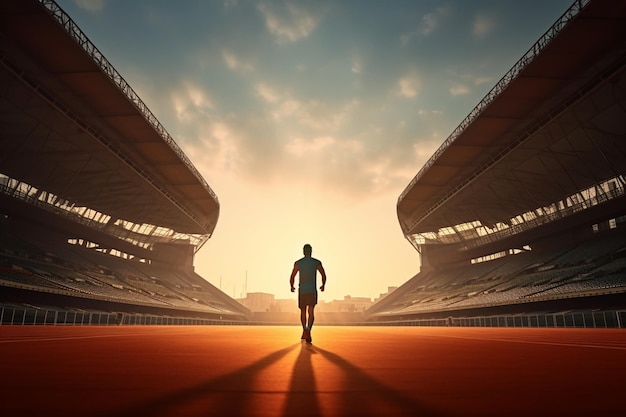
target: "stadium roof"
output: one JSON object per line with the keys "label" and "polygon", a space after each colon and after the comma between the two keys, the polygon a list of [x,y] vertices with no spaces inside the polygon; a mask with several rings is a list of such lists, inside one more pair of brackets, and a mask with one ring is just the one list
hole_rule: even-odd
{"label": "stadium roof", "polygon": [[614,188],[613,181],[623,184],[626,162],[626,109],[624,105],[626,48],[626,1],[577,1],[517,63],[463,121],[418,173],[399,197],[397,206],[398,218],[406,236],[432,236],[433,242],[444,243],[441,232],[447,229],[458,241],[462,227],[472,228],[469,238],[479,236],[475,229],[480,225],[488,227],[511,226],[511,220],[525,212],[537,213],[537,209],[544,208],[576,195],[592,186],[601,192]]}
{"label": "stadium roof", "polygon": [[121,76],[55,2],[48,0],[3,0],[0,4],[0,86],[0,112],[2,156],[0,160],[0,174],[25,183],[39,190],[107,215],[113,220],[121,219],[138,224],[147,224],[170,229],[175,232],[210,236],[219,216],[219,202],[213,191],[151,112]]}

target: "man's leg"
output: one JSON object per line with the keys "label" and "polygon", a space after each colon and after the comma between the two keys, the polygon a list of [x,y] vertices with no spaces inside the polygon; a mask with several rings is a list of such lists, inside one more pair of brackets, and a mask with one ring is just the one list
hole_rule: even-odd
{"label": "man's leg", "polygon": [[311,332],[314,321],[314,311],[315,305],[308,305],[307,307],[308,313],[308,317],[306,335],[306,342],[311,343],[312,341]]}
{"label": "man's leg", "polygon": [[310,330],[312,327],[314,322],[315,316],[314,318],[314,313],[315,305],[309,305],[307,306],[308,312],[308,317],[307,326]]}
{"label": "man's leg", "polygon": [[306,328],[307,322],[306,311],[307,307],[305,305],[301,305],[303,306],[300,309],[301,313],[300,317],[303,330],[303,332],[301,338],[301,339],[305,339],[306,337]]}

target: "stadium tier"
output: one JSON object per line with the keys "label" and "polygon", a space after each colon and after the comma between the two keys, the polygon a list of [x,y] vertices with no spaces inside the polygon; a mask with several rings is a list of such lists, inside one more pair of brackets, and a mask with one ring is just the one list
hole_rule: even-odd
{"label": "stadium tier", "polygon": [[129,85],[61,8],[52,0],[3,0],[0,4],[0,112],[2,153],[0,157],[0,269],[1,303],[15,303],[99,310],[245,320],[250,312],[194,272],[193,256],[211,236],[219,216],[219,202],[214,192],[160,123]]}
{"label": "stadium tier", "polygon": [[433,317],[464,316],[543,311],[617,309],[626,307],[626,1],[591,1],[575,2],[494,87],[452,133],[403,191],[397,202],[397,215],[404,235],[421,255],[421,271],[405,284],[375,304],[366,312],[370,320],[395,320]]}

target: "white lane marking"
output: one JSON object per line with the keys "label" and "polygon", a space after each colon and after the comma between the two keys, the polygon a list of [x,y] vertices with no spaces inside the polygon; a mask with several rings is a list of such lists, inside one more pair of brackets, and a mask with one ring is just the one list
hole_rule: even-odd
{"label": "white lane marking", "polygon": [[441,337],[461,339],[472,340],[477,340],[497,342],[522,343],[529,344],[549,345],[556,346],[577,347],[590,348],[607,349],[622,350],[626,350],[626,346],[615,346],[605,345],[585,344],[572,343],[560,342],[537,341],[529,340],[507,339],[501,339],[478,337],[461,336],[443,335],[434,335],[431,337]]}
{"label": "white lane marking", "polygon": [[0,340],[0,344],[7,343],[37,342],[48,341],[76,340],[85,339],[111,338],[118,337],[144,336],[149,335],[156,335],[159,333],[130,333],[126,334],[114,334],[96,335],[74,336],[43,337],[28,337],[13,339]]}

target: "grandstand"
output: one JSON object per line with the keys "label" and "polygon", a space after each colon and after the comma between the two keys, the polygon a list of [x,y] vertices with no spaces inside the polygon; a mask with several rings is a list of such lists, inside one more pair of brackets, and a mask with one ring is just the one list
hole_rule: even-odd
{"label": "grandstand", "polygon": [[194,272],[193,257],[213,233],[219,214],[219,201],[214,192],[156,118],[123,78],[60,7],[53,0],[7,0],[0,3],[0,133],[2,152],[0,158],[0,304],[8,309],[27,305],[37,309],[56,309],[60,311],[99,311],[123,315],[146,314],[168,317],[235,320],[247,320],[249,311]]}
{"label": "grandstand", "polygon": [[401,287],[375,304],[366,313],[369,321],[381,321],[465,317],[564,311],[592,312],[625,309],[626,302],[626,3],[621,1],[590,1],[575,2],[493,88],[451,134],[398,197],[397,214],[404,235],[420,254],[422,270]]}

